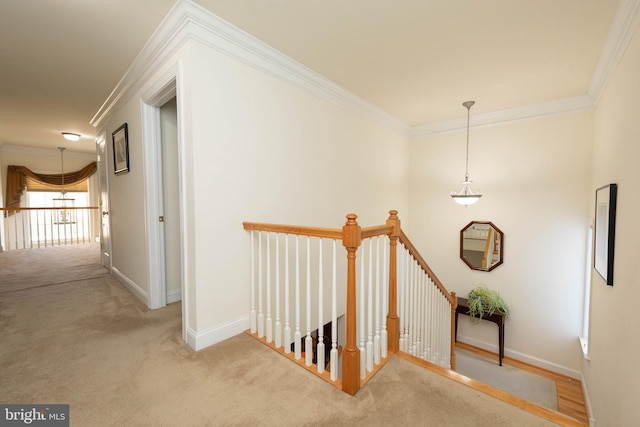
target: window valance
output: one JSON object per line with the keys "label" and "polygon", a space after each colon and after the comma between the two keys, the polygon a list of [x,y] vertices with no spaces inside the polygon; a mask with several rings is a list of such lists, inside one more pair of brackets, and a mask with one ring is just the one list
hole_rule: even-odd
{"label": "window valance", "polygon": [[[52,189],[50,191],[62,190],[62,174],[42,174],[36,173],[23,166],[8,165],[7,175],[6,198],[6,208],[19,208],[22,195],[29,182],[31,187],[32,185],[36,191],[39,186],[41,191],[45,186]],[[65,190],[69,191],[73,189],[73,186],[84,181],[97,171],[97,162],[92,162],[81,170],[74,172],[64,173],[64,180]]]}

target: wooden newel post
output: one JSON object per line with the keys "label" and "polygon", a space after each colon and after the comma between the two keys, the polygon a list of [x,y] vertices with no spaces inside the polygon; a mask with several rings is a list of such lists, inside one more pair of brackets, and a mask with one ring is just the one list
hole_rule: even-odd
{"label": "wooden newel post", "polygon": [[393,230],[389,236],[390,241],[389,272],[389,293],[387,323],[388,343],[388,352],[392,354],[398,352],[399,348],[400,331],[399,320],[397,313],[397,249],[397,245],[400,229],[400,221],[397,215],[399,211],[391,210],[390,215],[386,222],[387,225],[393,225]]}
{"label": "wooden newel post", "polygon": [[454,302],[451,305],[451,335],[450,342],[451,340],[450,357],[450,369],[454,371],[456,367],[455,344],[455,318],[458,301],[457,297],[455,292],[451,292],[451,296]]}
{"label": "wooden newel post", "polygon": [[353,214],[347,214],[347,221],[342,230],[342,240],[347,252],[347,265],[348,269],[347,276],[347,295],[346,318],[346,345],[342,355],[342,390],[351,395],[355,395],[360,388],[360,352],[356,344],[356,252],[361,243],[361,228],[356,221],[357,215]]}

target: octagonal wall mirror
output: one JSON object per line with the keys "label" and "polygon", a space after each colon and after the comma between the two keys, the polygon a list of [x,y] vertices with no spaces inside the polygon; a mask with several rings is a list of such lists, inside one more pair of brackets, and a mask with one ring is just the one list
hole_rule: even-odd
{"label": "octagonal wall mirror", "polygon": [[492,223],[487,221],[472,221],[460,231],[460,258],[472,269],[482,271],[491,271],[503,263],[504,240],[504,236],[501,230]]}

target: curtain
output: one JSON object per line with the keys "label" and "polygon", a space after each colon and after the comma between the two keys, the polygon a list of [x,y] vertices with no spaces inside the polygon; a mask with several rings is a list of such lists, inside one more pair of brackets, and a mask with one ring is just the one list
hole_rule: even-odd
{"label": "curtain", "polygon": [[[59,191],[62,187],[62,174],[38,174],[23,166],[8,165],[6,193],[7,201],[6,208],[20,208],[20,201],[28,180],[33,181],[45,185],[56,186]],[[64,174],[64,184],[66,189],[67,185],[71,186],[85,180],[97,171],[97,162],[92,162],[81,170]]]}

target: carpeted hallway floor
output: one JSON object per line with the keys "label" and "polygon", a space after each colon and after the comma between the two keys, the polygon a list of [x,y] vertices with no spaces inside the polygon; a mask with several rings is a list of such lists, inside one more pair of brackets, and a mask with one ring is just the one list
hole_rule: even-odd
{"label": "carpeted hallway floor", "polygon": [[[195,353],[182,342],[180,303],[152,312],[109,275],[67,281],[51,276],[49,285],[25,286],[21,289],[3,290],[4,252],[0,255],[0,403],[69,403],[71,426],[313,426],[318,425],[415,426],[546,426],[555,424],[415,365],[396,356],[354,397],[345,394],[244,334]],[[31,262],[25,269],[40,269]]]}

